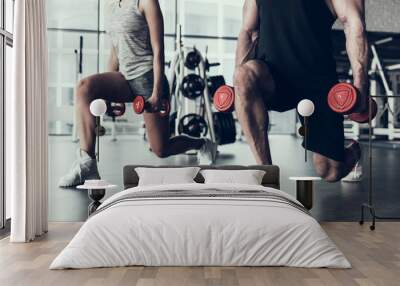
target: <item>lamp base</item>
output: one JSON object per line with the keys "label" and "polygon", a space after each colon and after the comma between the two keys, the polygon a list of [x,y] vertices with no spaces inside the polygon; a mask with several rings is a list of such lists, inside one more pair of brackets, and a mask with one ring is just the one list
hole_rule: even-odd
{"label": "lamp base", "polygon": [[383,217],[379,216],[376,214],[376,210],[374,206],[370,204],[366,203],[363,203],[361,207],[361,218],[359,222],[360,225],[363,225],[365,221],[365,210],[369,210],[372,219],[372,223],[370,226],[370,230],[373,231],[376,229],[376,220],[400,220],[400,217]]}
{"label": "lamp base", "polygon": [[89,216],[94,213],[101,204],[100,200],[103,199],[106,193],[106,190],[104,189],[89,189],[88,191],[88,195],[92,202],[88,207],[88,216]]}

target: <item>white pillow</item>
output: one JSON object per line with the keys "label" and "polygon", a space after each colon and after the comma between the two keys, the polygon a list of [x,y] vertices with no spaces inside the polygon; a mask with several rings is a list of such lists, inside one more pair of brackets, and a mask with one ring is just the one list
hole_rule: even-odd
{"label": "white pillow", "polygon": [[257,185],[261,185],[264,176],[266,172],[261,170],[203,170],[199,173],[204,177],[206,184],[217,183],[231,183],[238,184]]}
{"label": "white pillow", "polygon": [[195,183],[194,179],[197,175],[200,169],[199,167],[172,168],[151,168],[139,167],[135,169],[139,177],[139,181],[138,186],[162,185],[171,184],[176,184]]}

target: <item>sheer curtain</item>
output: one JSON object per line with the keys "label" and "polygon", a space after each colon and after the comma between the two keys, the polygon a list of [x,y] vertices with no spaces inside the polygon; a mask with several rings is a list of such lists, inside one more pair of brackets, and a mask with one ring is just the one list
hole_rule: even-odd
{"label": "sheer curtain", "polygon": [[48,215],[47,196],[48,192],[47,127],[47,72],[48,62],[45,0],[19,0],[15,2],[14,47],[13,51],[14,69],[12,79],[13,92],[11,98],[7,100],[6,117],[7,121],[6,130],[6,157],[8,169],[6,175],[7,186],[11,191],[11,242],[30,242],[47,231],[48,223]]}

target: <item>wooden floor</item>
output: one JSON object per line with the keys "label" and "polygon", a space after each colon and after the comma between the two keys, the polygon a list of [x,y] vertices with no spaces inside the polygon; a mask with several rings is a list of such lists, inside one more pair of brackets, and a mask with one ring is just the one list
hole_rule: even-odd
{"label": "wooden floor", "polygon": [[353,269],[349,270],[307,269],[283,268],[279,267],[269,268],[259,268],[245,267],[241,268],[227,267],[222,268],[210,267],[166,268],[151,268],[137,267],[106,269],[55,271],[51,271],[47,269],[51,262],[78,230],[81,224],[77,223],[52,223],[50,227],[50,231],[48,235],[30,244],[9,244],[8,239],[0,240],[0,285],[5,286],[27,285],[31,286],[42,285],[72,286],[105,285],[133,285],[142,286],[165,285],[169,286],[190,285],[225,285],[230,286],[295,285],[359,285],[363,286],[378,285],[387,286],[400,285],[400,223],[379,223],[375,232],[369,231],[368,225],[360,226],[356,223],[324,223],[323,227],[344,253],[353,265]]}

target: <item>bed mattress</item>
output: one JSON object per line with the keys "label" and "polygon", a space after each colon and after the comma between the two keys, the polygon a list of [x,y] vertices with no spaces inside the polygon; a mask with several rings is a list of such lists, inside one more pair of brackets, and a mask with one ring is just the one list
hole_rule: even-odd
{"label": "bed mattress", "polygon": [[289,195],[279,190],[260,186],[229,184],[195,184],[189,184],[137,187],[119,193],[106,200],[100,207],[87,221],[68,245],[51,264],[50,269],[74,269],[104,267],[143,266],[282,266],[316,268],[324,267],[335,268],[351,268],[350,264],[343,254],[330,239],[318,223],[299,202]]}

